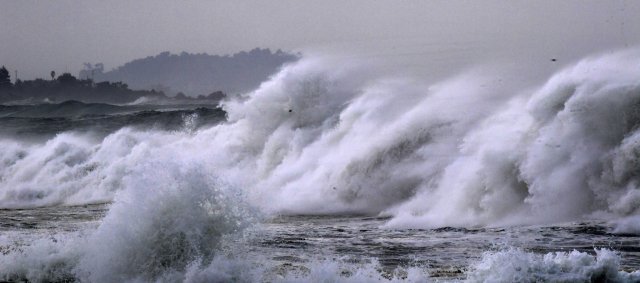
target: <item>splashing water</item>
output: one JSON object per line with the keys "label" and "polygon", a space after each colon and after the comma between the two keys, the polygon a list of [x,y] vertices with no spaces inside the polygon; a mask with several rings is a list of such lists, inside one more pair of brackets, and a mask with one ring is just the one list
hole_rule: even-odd
{"label": "splashing water", "polygon": [[[495,73],[476,68],[438,82],[383,76],[365,65],[328,62],[318,58],[307,58],[287,67],[251,93],[224,103],[229,121],[205,128],[193,128],[197,116],[184,117],[186,131],[145,130],[125,127],[104,137],[75,132],[63,132],[43,143],[28,143],[9,137],[0,139],[0,207],[7,209],[111,203],[105,217],[92,228],[56,236],[55,241],[42,237],[23,247],[0,254],[0,279],[39,281],[75,279],[92,282],[137,281],[254,281],[276,275],[272,281],[324,280],[383,281],[393,277],[420,281],[427,275],[410,268],[397,276],[381,277],[374,262],[346,272],[333,261],[313,261],[309,271],[281,276],[229,252],[245,227],[273,215],[361,214],[389,216],[381,226],[394,232],[406,228],[463,227],[497,227],[598,219],[613,222],[613,233],[634,234],[639,230],[638,164],[640,111],[640,54],[636,51],[624,51],[613,54],[587,58],[558,72],[539,88],[524,88]],[[581,252],[540,255],[518,250],[486,254],[468,271],[468,280],[592,280],[598,278],[626,281],[637,280],[637,272],[620,272],[615,253],[601,250],[594,256]],[[2,246],[10,246],[11,239],[2,239]]]}

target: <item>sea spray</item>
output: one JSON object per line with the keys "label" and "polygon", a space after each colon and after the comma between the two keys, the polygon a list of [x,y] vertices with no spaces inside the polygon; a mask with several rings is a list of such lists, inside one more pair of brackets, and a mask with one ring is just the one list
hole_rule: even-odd
{"label": "sea spray", "polygon": [[[121,190],[121,179],[129,173],[133,165],[149,157],[149,148],[166,142],[177,135],[154,131],[141,131],[125,128],[101,140],[96,139],[89,134],[69,133],[62,133],[41,145],[32,145],[24,144],[13,148],[13,158],[2,167],[2,190],[0,194],[0,208],[20,208],[57,205],[73,205],[111,201],[116,191]],[[4,143],[16,143],[9,141],[0,141]]]}
{"label": "sea spray", "polygon": [[140,280],[147,281],[163,278],[172,281],[181,278],[188,266],[199,263],[208,264],[218,252],[224,237],[231,237],[252,221],[254,214],[243,205],[243,200],[237,189],[230,188],[206,169],[206,162],[199,158],[179,159],[159,151],[136,164],[131,164],[128,174],[122,181],[121,186],[108,213],[96,230],[85,234],[56,239],[43,239],[21,250],[12,251],[1,256],[0,261],[5,263],[0,272],[6,280],[46,281],[56,278],[77,278],[84,281],[97,282],[106,282]]}
{"label": "sea spray", "polygon": [[[490,73],[469,72],[439,83],[423,85],[409,81],[365,80],[355,91],[345,92],[351,97],[339,113],[325,111],[324,123],[296,123],[297,117],[287,118],[286,107],[270,102],[283,95],[281,83],[300,85],[309,81],[303,72],[266,84],[242,105],[254,105],[246,108],[228,107],[230,117],[241,115],[228,126],[249,137],[245,125],[263,113],[278,113],[282,122],[259,135],[251,136],[250,145],[257,145],[256,164],[268,164],[249,193],[258,194],[264,208],[281,213],[374,213],[385,211],[396,216],[388,225],[396,227],[423,227],[485,225],[505,223],[540,223],[580,219],[601,211],[613,211],[623,194],[635,190],[633,178],[612,182],[609,174],[614,154],[627,138],[633,136],[637,125],[636,106],[640,89],[636,76],[640,58],[635,50],[588,58],[557,73],[539,89],[515,89],[490,85]],[[325,89],[326,94],[316,99],[318,105],[330,105],[333,98],[331,90]],[[335,76],[323,82],[337,90],[345,80]],[[616,163],[616,171],[630,172],[635,168]],[[300,96],[295,92],[284,92],[284,96]]]}
{"label": "sea spray", "polygon": [[[3,140],[8,149],[2,152],[0,206],[8,208],[112,202],[110,211],[96,230],[51,241],[44,239],[30,246],[0,256],[0,274],[4,279],[41,281],[70,277],[93,282],[203,279],[217,271],[215,262],[225,261],[220,252],[225,237],[233,237],[254,219],[254,207],[267,214],[386,214],[392,216],[386,229],[453,226],[493,226],[580,220],[603,214],[610,220],[629,216],[629,222],[620,222],[619,232],[632,231],[637,213],[637,112],[640,90],[637,74],[640,58],[636,50],[586,59],[555,74],[545,85],[533,90],[495,82],[492,72],[469,71],[436,83],[406,78],[387,78],[358,66],[340,66],[314,58],[305,59],[286,68],[253,92],[224,104],[230,121],[210,127],[173,132],[124,128],[102,138],[71,132],[62,133],[42,144],[23,144]],[[245,262],[240,260],[226,278],[255,278],[238,274]],[[320,270],[307,273],[313,275],[337,268],[320,264]],[[590,266],[601,264],[585,255],[577,254]],[[531,262],[540,262],[536,255]]]}
{"label": "sea spray", "polygon": [[532,89],[509,83],[509,76],[476,68],[439,82],[422,81],[418,78],[393,78],[370,70],[374,67],[352,63],[336,68],[336,62],[308,57],[285,68],[253,92],[224,102],[229,122],[198,129],[191,127],[191,116],[186,116],[187,131],[165,131],[125,128],[101,138],[79,133],[62,133],[43,144],[20,144],[10,140],[2,141],[8,149],[2,153],[0,206],[9,208],[92,203],[110,201],[133,165],[160,151],[178,156],[182,150],[164,146],[173,142],[187,148],[197,148],[220,178],[244,191],[254,204],[265,212],[291,214],[382,213],[395,216],[389,227],[425,227],[495,225],[514,223],[545,223],[583,218],[604,212],[623,216],[636,214],[637,186],[636,161],[639,85],[636,75],[640,59],[636,51],[625,51],[598,57],[587,58],[556,73],[541,87]]}
{"label": "sea spray", "polygon": [[[117,196],[115,202],[99,228],[88,240],[89,245],[77,268],[78,276],[92,282],[108,282],[128,280],[139,277],[145,281],[172,273],[182,274],[190,263],[198,261],[207,262],[211,261],[217,252],[223,237],[238,232],[252,217],[243,207],[240,199],[233,192],[229,192],[216,178],[197,163],[181,163],[165,156],[136,168],[136,178],[129,177],[124,180],[125,190]],[[167,168],[159,171],[158,168]]]}

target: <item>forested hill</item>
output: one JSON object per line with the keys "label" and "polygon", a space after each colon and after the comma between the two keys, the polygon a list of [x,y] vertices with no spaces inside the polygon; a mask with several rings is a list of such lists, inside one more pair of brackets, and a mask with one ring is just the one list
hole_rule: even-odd
{"label": "forested hill", "polygon": [[247,52],[241,52],[228,56],[182,53],[178,55],[164,52],[154,56],[134,60],[110,71],[104,72],[103,64],[85,64],[85,69],[80,72],[80,78],[93,78],[95,82],[106,81],[121,81],[129,85],[133,89],[152,89],[169,94],[175,94],[179,92],[192,96],[209,93],[213,90],[219,90],[229,94],[244,92],[254,89],[271,75],[278,71],[283,64],[297,60],[300,56],[280,51],[272,52],[271,50],[257,48]]}

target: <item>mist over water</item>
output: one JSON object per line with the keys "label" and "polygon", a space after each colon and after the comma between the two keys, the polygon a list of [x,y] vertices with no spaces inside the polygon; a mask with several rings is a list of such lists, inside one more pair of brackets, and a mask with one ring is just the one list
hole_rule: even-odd
{"label": "mist over water", "polygon": [[[464,69],[455,75],[435,82],[428,78],[395,76],[376,69],[376,65],[311,57],[287,66],[253,92],[224,102],[227,121],[194,129],[185,115],[183,129],[173,130],[126,126],[102,136],[82,131],[63,131],[43,142],[23,143],[18,136],[0,138],[0,208],[8,209],[110,203],[106,216],[93,227],[76,234],[60,233],[54,241],[43,239],[0,255],[0,278],[43,281],[73,278],[91,282],[140,281],[245,281],[264,280],[270,266],[257,266],[234,253],[233,238],[241,238],[243,230],[278,215],[361,215],[390,217],[379,224],[390,231],[412,228],[462,227],[467,228],[510,226],[596,220],[614,225],[613,233],[634,234],[640,230],[638,172],[640,144],[640,53],[634,49],[582,59],[555,72],[541,85],[522,84],[527,73],[508,74],[493,67]],[[524,265],[533,264],[539,269],[535,274],[553,275],[562,263],[590,279],[591,273],[622,280],[638,280],[638,273],[619,272],[619,258],[613,252],[601,251],[595,257],[583,252],[565,253],[542,257],[518,250],[484,255],[468,279],[481,281],[499,273],[500,262],[517,259]],[[308,264],[310,272],[280,277],[272,281],[314,280],[322,277],[358,281],[406,278],[421,281],[426,275],[408,267],[399,276],[380,276],[375,262],[349,266],[351,276],[340,277],[341,263],[320,261]],[[3,239],[2,247],[13,245],[12,239]]]}

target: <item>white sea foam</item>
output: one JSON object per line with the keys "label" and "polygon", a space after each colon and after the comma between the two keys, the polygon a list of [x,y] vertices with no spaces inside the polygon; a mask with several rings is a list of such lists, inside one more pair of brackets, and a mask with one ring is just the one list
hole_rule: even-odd
{"label": "white sea foam", "polygon": [[540,254],[529,253],[518,249],[510,249],[505,251],[493,252],[486,252],[480,261],[472,265],[466,281],[473,282],[638,282],[640,278],[640,271],[628,272],[620,271],[620,258],[615,252],[608,250],[596,250],[596,256],[577,251]]}
{"label": "white sea foam", "polygon": [[[254,258],[230,257],[222,255],[213,255],[209,260],[196,259],[181,263],[181,268],[169,268],[140,264],[133,261],[147,257],[136,257],[130,251],[125,254],[134,258],[119,256],[111,257],[99,256],[112,261],[122,260],[130,266],[120,265],[128,270],[112,269],[114,262],[96,266],[84,265],[82,246],[72,245],[44,240],[40,240],[25,250],[21,257],[13,257],[9,261],[7,256],[0,256],[0,273],[3,280],[27,280],[38,282],[76,278],[93,282],[110,282],[116,281],[139,282],[157,281],[164,282],[302,282],[419,282],[432,281],[427,267],[422,266],[399,268],[390,273],[384,272],[375,259],[365,263],[356,263],[339,260],[318,260],[285,266]],[[471,264],[462,276],[462,281],[471,282],[636,282],[640,279],[640,271],[623,271],[620,265],[620,256],[611,250],[595,250],[595,255],[577,251],[540,254],[528,252],[515,248],[511,248],[499,251],[485,252],[481,258]],[[134,246],[130,246],[138,252],[148,250]],[[442,278],[444,283],[452,279]],[[148,273],[153,270],[158,273]],[[108,252],[112,256],[116,253]]]}
{"label": "white sea foam", "polygon": [[371,263],[361,264],[348,263],[338,260],[320,260],[296,266],[290,266],[290,270],[286,271],[276,266],[265,266],[255,262],[251,263],[244,261],[239,261],[226,258],[216,258],[207,266],[203,268],[190,267],[185,278],[185,282],[271,282],[291,283],[296,282],[390,282],[425,282],[428,278],[428,273],[420,267],[406,268],[400,268],[391,273],[386,274],[382,272],[379,264],[374,259]]}

